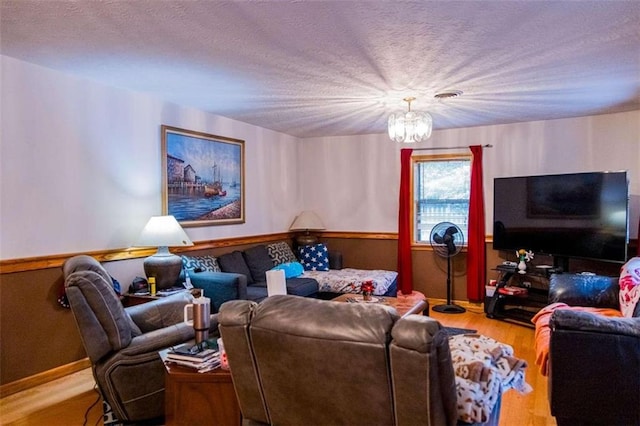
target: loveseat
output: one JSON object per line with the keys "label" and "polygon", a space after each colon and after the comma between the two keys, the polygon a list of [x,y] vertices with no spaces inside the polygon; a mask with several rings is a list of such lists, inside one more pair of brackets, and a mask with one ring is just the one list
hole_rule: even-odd
{"label": "loveseat", "polygon": [[[259,302],[268,297],[266,272],[277,267],[298,263],[302,260],[295,255],[286,242],[278,242],[266,245],[257,245],[241,251],[237,250],[217,257],[211,256],[183,256],[184,268],[194,286],[204,290],[205,295],[212,300],[212,312],[217,312],[222,304],[228,300],[243,299]],[[342,269],[342,253],[327,250],[325,245],[319,244],[318,249],[326,250],[325,271],[313,270],[316,266],[309,263],[304,265],[308,270],[303,270],[300,264],[300,274],[286,277],[287,294],[305,297],[328,299],[335,297],[343,292],[359,292],[359,285],[364,280],[379,280],[377,287],[378,295],[395,296],[397,291],[395,280],[398,274],[393,271],[373,271],[349,269]]]}
{"label": "loveseat", "polygon": [[536,361],[542,372],[548,376],[550,408],[559,425],[640,425],[640,306],[636,307],[631,317],[623,317],[620,311],[620,287],[618,277],[576,274],[551,275],[549,297],[550,305],[540,311],[533,319],[536,326]]}
{"label": "loveseat", "polygon": [[[234,385],[244,420],[247,424],[314,425],[333,424],[356,425],[382,424],[387,425],[454,425],[458,422],[455,375],[447,334],[435,319],[415,314],[399,319],[395,310],[387,306],[343,303],[277,294],[258,304],[250,301],[231,301],[222,306],[219,316],[219,328],[227,353]],[[498,424],[500,406],[499,400],[486,424]]]}

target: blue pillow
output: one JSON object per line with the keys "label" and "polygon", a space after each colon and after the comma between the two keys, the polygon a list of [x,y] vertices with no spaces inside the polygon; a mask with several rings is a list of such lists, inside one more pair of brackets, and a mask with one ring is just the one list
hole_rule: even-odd
{"label": "blue pillow", "polygon": [[304,270],[302,264],[298,262],[290,262],[286,263],[283,263],[276,266],[271,270],[284,270],[286,279],[291,278],[297,277],[303,274]]}
{"label": "blue pillow", "polygon": [[328,251],[325,244],[319,244],[303,246],[298,248],[300,261],[306,271],[329,271],[329,266]]}

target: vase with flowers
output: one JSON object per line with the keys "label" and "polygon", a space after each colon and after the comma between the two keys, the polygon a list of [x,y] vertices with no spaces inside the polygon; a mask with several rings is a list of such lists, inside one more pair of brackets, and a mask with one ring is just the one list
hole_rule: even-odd
{"label": "vase with flowers", "polygon": [[518,273],[523,274],[527,273],[526,272],[527,267],[526,262],[529,262],[534,256],[533,252],[529,251],[527,251],[524,249],[520,249],[516,251],[516,254],[519,261],[517,266],[518,272]]}
{"label": "vase with flowers", "polygon": [[361,289],[364,301],[371,301],[372,299],[373,292],[375,287],[374,286],[373,281],[364,281],[361,285]]}

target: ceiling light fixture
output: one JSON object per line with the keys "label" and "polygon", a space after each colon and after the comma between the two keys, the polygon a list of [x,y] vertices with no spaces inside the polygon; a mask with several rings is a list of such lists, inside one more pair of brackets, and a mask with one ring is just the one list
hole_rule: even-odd
{"label": "ceiling light fixture", "polygon": [[411,102],[415,100],[415,97],[407,97],[402,99],[408,103],[408,110],[406,113],[400,112],[391,114],[388,120],[388,134],[391,139],[399,143],[413,143],[422,141],[427,139],[431,136],[432,130],[432,119],[431,114],[424,112],[411,111]]}

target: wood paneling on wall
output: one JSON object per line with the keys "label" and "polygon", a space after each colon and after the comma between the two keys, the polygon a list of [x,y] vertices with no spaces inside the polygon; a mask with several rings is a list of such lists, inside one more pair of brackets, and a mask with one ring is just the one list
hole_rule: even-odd
{"label": "wood paneling on wall", "polygon": [[[86,356],[70,310],[58,305],[57,298],[63,282],[60,268],[64,260],[76,254],[68,254],[29,259],[19,259],[0,262],[0,340],[2,344],[2,356],[0,362],[0,386],[80,360]],[[397,258],[397,235],[393,233],[325,232],[320,235],[320,240],[326,243],[330,250],[339,251],[343,254],[343,267],[396,270]],[[429,248],[417,248],[413,250],[414,289],[423,293],[429,298],[446,299],[446,260],[437,256]],[[292,234],[284,233],[199,242],[187,250],[181,250],[195,255],[204,253],[218,255],[235,250],[242,250],[253,245],[285,240],[291,242]],[[453,259],[453,271],[452,275],[453,299],[466,301],[466,255],[464,251]],[[587,271],[613,276],[618,274],[621,265],[601,262],[571,261],[570,266],[572,272]],[[114,262],[152,254],[155,250],[113,250],[89,253],[103,262]],[[506,259],[514,260],[515,254],[494,251],[491,247],[491,242],[487,242],[487,279],[497,278],[494,267]],[[129,283],[122,283],[125,292]]]}
{"label": "wood paneling on wall", "polygon": [[[61,306],[57,301],[63,283],[61,267],[65,260],[79,253],[71,253],[36,258],[16,259],[0,262],[0,338],[2,354],[0,358],[0,386],[64,365],[80,360],[86,357],[71,311]],[[207,253],[217,255],[237,249],[241,250],[252,245],[290,239],[290,233],[283,233],[200,242],[186,250],[173,250],[174,252]],[[83,253],[92,255],[102,262],[113,262],[152,255],[156,250],[137,250],[124,249]],[[129,283],[122,282],[123,291],[127,291]]]}

